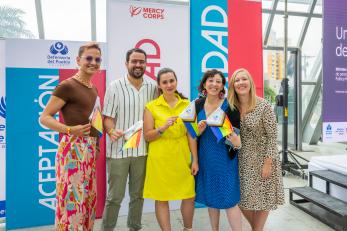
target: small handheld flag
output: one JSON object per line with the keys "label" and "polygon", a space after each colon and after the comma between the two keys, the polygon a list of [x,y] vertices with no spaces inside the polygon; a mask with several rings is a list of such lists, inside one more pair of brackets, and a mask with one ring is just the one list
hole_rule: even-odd
{"label": "small handheld flag", "polygon": [[123,146],[123,150],[130,148],[136,148],[139,146],[141,139],[142,136],[143,120],[141,120],[137,122],[132,126],[124,132],[124,137],[126,141],[124,145]]}
{"label": "small handheld flag", "polygon": [[137,148],[139,146],[141,138],[142,133],[142,129],[141,129],[137,131],[125,142],[125,143],[123,147],[123,150],[130,148]]}
{"label": "small handheld flag", "polygon": [[199,132],[198,131],[196,114],[195,105],[195,101],[192,101],[183,111],[179,116],[182,120],[192,138],[197,138]]}
{"label": "small handheld flag", "polygon": [[206,122],[210,127],[212,131],[216,137],[218,142],[224,137],[232,133],[233,132],[233,128],[231,123],[228,117],[225,113],[221,108],[219,108],[211,114],[207,119]]}
{"label": "small handheld flag", "polygon": [[103,133],[103,129],[102,118],[100,103],[100,99],[101,98],[97,97],[93,110],[90,116],[89,117],[90,122],[92,127],[94,127],[98,132],[99,137],[101,137]]}
{"label": "small handheld flag", "polygon": [[193,122],[184,122],[184,124],[187,130],[193,139],[197,138],[199,135],[198,127],[197,126],[197,122],[195,121]]}
{"label": "small handheld flag", "polygon": [[197,119],[196,118],[195,101],[192,101],[182,112],[179,116],[183,121],[188,122],[193,122]]}

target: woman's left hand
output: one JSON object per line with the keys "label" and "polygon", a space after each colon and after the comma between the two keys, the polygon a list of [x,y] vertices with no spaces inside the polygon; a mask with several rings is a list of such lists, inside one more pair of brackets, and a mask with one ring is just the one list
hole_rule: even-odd
{"label": "woman's left hand", "polygon": [[194,177],[196,175],[199,170],[199,167],[197,161],[193,161],[191,167],[191,173]]}
{"label": "woman's left hand", "polygon": [[261,175],[263,179],[267,179],[270,178],[270,177],[272,173],[272,164],[270,163],[264,163],[263,166],[262,170],[262,174]]}
{"label": "woman's left hand", "polygon": [[226,139],[227,139],[232,143],[234,147],[240,147],[241,143],[241,140],[239,135],[238,135],[234,132],[233,132],[227,136],[226,135]]}

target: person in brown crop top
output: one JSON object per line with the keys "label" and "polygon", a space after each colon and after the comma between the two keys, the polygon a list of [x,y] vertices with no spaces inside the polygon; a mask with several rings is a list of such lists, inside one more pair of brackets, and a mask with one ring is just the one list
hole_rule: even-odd
{"label": "person in brown crop top", "polygon": [[[96,159],[99,151],[98,142],[98,131],[90,125],[89,118],[96,104],[99,100],[96,87],[92,84],[91,80],[94,74],[100,69],[101,57],[101,49],[97,43],[89,43],[80,47],[78,56],[76,59],[79,69],[77,73],[68,79],[61,82],[54,91],[45,109],[40,117],[40,122],[49,128],[64,134],[59,145],[56,157],[56,188],[57,206],[55,220],[56,230],[92,230],[94,225],[96,202],[96,177],[95,173]],[[64,123],[58,121],[53,116],[60,111],[64,119]]]}

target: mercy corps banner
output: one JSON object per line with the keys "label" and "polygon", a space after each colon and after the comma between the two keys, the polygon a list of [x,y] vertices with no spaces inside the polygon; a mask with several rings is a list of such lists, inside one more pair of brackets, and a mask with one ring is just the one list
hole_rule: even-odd
{"label": "mercy corps banner", "polygon": [[147,69],[145,75],[155,81],[157,72],[164,67],[170,67],[175,71],[178,79],[178,89],[188,97],[190,93],[189,70],[189,9],[188,5],[179,5],[159,3],[154,3],[134,1],[108,0],[107,23],[108,59],[108,70],[107,83],[117,78],[123,78],[127,72],[125,65],[125,61],[126,51],[132,48],[137,47],[145,50],[147,54]]}
{"label": "mercy corps banner", "polygon": [[[56,86],[64,79],[73,75],[78,70],[75,59],[79,48],[84,42],[51,41],[47,40],[6,40],[6,113],[7,117],[6,164],[6,229],[13,229],[53,224],[54,220],[56,200],[55,195],[55,157],[59,140],[59,134],[40,124],[39,118]],[[105,161],[104,150],[105,142],[103,137],[100,144],[101,154],[97,163],[97,181],[98,185],[97,216],[101,217],[105,199]],[[98,89],[99,95],[103,100],[105,88],[105,66],[92,80]],[[101,49],[105,51],[104,44]]]}
{"label": "mercy corps banner", "polygon": [[5,164],[6,158],[5,160],[6,138],[6,118],[5,85],[5,40],[0,40],[0,221],[4,218],[6,214],[5,205]]}
{"label": "mercy corps banner", "polygon": [[340,142],[347,141],[347,109],[346,105],[347,91],[347,14],[347,2],[339,0],[324,1],[323,29],[323,106],[322,110],[323,128],[323,142]]}
{"label": "mercy corps banner", "polygon": [[190,47],[191,51],[191,98],[196,98],[198,94],[198,87],[201,79],[205,71],[209,69],[217,69],[224,73],[225,77],[230,77],[235,70],[242,67],[248,69],[255,81],[258,95],[263,97],[263,77],[262,54],[262,36],[261,1],[231,0],[206,0],[204,1],[191,1],[190,17],[191,29],[191,43]]}
{"label": "mercy corps banner", "polygon": [[[147,54],[147,64],[146,77],[156,80],[156,75],[159,70],[164,67],[170,67],[175,71],[178,79],[178,88],[184,95],[189,96],[190,92],[189,69],[189,10],[188,5],[179,5],[159,3],[154,3],[134,1],[130,1],[108,0],[107,23],[108,59],[108,70],[107,83],[117,78],[125,78],[127,71],[125,65],[126,57],[126,51],[132,48],[137,47],[144,49]],[[127,191],[120,210],[120,215],[127,214],[129,198]],[[154,212],[154,205],[153,201],[145,200],[144,208],[144,212]],[[172,202],[170,209],[179,209],[179,203]]]}

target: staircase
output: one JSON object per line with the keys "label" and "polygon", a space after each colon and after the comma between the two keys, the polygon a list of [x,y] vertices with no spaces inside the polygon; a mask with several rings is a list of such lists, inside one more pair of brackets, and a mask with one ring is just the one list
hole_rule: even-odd
{"label": "staircase", "polygon": [[[347,176],[333,171],[327,170],[309,171],[309,186],[292,188],[289,190],[290,202],[293,205],[302,210],[326,224],[332,228],[338,231],[347,231],[347,203],[330,195],[330,185],[332,184],[337,185],[343,188],[347,189]],[[316,177],[321,179],[326,182],[326,188],[325,193],[312,188],[312,177]],[[300,199],[292,199],[294,194],[296,198]]]}

